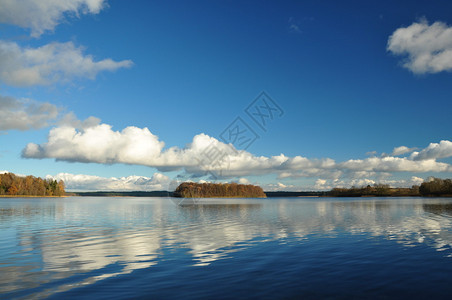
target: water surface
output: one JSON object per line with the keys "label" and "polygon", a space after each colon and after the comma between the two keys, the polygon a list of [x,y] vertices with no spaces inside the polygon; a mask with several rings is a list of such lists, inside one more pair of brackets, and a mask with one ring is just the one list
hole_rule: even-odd
{"label": "water surface", "polygon": [[63,199],[49,198],[0,198],[0,292],[3,298],[161,298],[260,298],[314,298],[371,298],[398,299],[402,297],[421,298],[447,298],[452,292],[452,199],[392,198],[287,198],[265,199],[204,199],[192,204],[184,202],[177,206],[170,198],[129,198],[72,197]]}

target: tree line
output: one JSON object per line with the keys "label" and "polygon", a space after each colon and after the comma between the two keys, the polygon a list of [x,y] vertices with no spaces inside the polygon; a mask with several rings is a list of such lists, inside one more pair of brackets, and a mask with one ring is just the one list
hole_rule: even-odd
{"label": "tree line", "polygon": [[342,188],[334,188],[328,192],[328,196],[337,197],[389,197],[412,196],[420,196],[419,191],[419,186],[414,185],[410,188],[392,188],[386,184],[376,184],[372,186],[370,184],[364,187],[360,187]]}
{"label": "tree line", "polygon": [[23,176],[18,176],[12,173],[7,173],[3,174],[0,174],[0,195],[17,196],[65,196],[65,186],[62,180],[58,181],[50,179],[44,179],[37,177],[31,176],[21,177]]}
{"label": "tree line", "polygon": [[419,189],[420,194],[424,196],[452,196],[452,180],[450,179],[430,178],[430,179],[422,183]]}
{"label": "tree line", "polygon": [[178,186],[174,193],[174,197],[191,198],[198,198],[221,197],[232,197],[255,198],[265,198],[266,195],[260,186],[248,185],[233,183],[204,183],[184,182]]}
{"label": "tree line", "polygon": [[414,185],[410,188],[392,188],[386,184],[376,184],[372,186],[368,185],[365,187],[338,188],[334,188],[326,195],[336,197],[359,197],[374,196],[383,197],[387,196],[391,197],[410,196],[443,196],[452,197],[452,179],[441,179],[432,177],[425,181],[420,185]]}

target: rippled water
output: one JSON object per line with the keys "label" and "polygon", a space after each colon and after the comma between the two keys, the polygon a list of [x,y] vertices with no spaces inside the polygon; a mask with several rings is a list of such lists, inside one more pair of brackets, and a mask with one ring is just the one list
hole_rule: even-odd
{"label": "rippled water", "polygon": [[280,298],[423,298],[448,298],[452,292],[452,199],[389,198],[342,199],[326,198],[228,199],[206,199],[191,205],[187,201],[178,206],[169,198],[74,198],[28,199],[22,198],[0,199],[0,288],[1,298],[159,298]]}

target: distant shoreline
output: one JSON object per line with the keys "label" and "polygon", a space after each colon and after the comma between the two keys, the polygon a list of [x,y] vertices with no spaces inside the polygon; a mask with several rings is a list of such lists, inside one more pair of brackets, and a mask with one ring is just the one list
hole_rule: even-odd
{"label": "distant shoreline", "polygon": [[[112,191],[96,191],[94,192],[67,192],[66,196],[94,197],[174,197],[174,192],[164,191],[148,191],[150,192],[142,191],[128,191],[124,192]],[[309,191],[311,192],[265,192],[266,196],[271,198],[272,197],[322,197],[327,196],[327,192],[315,192]],[[214,198],[234,198],[232,197],[211,197]]]}
{"label": "distant shoreline", "polygon": [[0,195],[0,198],[61,198],[70,197],[68,196],[44,196],[26,195]]}
{"label": "distant shoreline", "polygon": [[[108,197],[112,198],[127,197],[146,198],[144,197],[153,198],[162,197],[177,198],[181,198],[173,196],[173,192],[164,192],[160,191],[156,193],[154,192],[141,192],[137,193],[133,192],[87,192],[69,193],[69,195],[61,196],[43,196],[21,195],[0,195],[0,198],[58,198],[81,197]],[[327,195],[323,195],[324,192],[318,192],[323,194],[321,195],[307,195],[304,193],[315,193],[313,192],[287,192],[287,194],[279,192],[275,192],[278,195],[270,194],[274,192],[269,192],[267,193],[267,198],[279,198],[283,197],[288,198],[400,198],[407,197],[430,198],[435,197],[448,198],[452,198],[452,195],[379,195],[343,196]],[[244,198],[237,196],[235,197],[204,197],[204,199],[219,198]]]}
{"label": "distant shoreline", "polygon": [[[406,197],[430,197],[432,196],[414,195],[349,195],[345,196],[339,195],[332,195],[327,191],[322,191],[314,192],[316,191],[302,192],[273,192],[266,192],[267,198],[286,197],[294,198],[299,197],[320,198],[324,197],[331,198],[342,198],[346,197],[357,198],[382,197],[387,197],[385,198],[393,197],[397,198]],[[137,191],[120,192],[110,191],[97,191],[95,192],[68,192],[66,197],[70,196],[89,197],[174,197],[173,192],[165,191],[149,191],[151,192]],[[452,195],[442,195],[439,197],[452,197]],[[211,197],[214,198],[223,198],[221,197]],[[232,197],[222,197],[225,198],[234,198]]]}

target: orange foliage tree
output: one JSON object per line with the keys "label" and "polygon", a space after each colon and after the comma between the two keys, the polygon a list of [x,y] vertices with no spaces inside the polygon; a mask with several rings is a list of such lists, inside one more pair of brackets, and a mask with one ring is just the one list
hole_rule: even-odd
{"label": "orange foliage tree", "polygon": [[65,196],[65,186],[63,181],[58,181],[51,179],[44,179],[37,177],[31,176],[21,177],[23,176],[18,176],[12,173],[6,173],[4,174],[0,174],[0,195],[12,195],[35,196]]}

